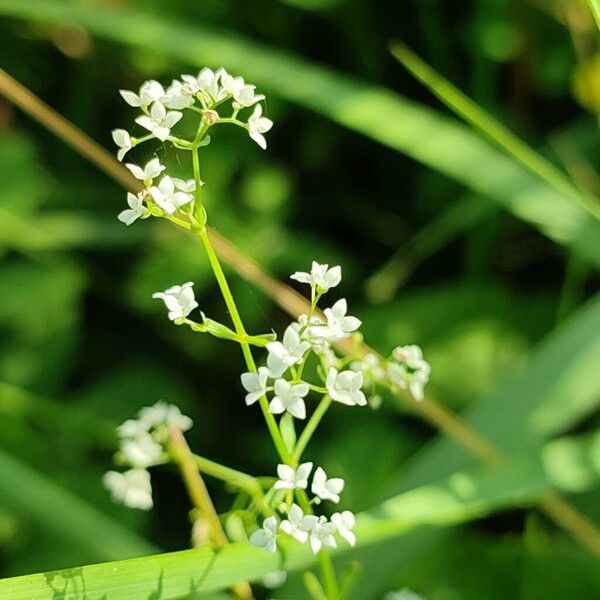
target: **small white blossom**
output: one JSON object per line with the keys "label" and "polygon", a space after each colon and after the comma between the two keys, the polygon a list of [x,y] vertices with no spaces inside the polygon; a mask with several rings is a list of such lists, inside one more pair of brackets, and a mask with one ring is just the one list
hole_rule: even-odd
{"label": "small white blossom", "polygon": [[224,69],[218,69],[216,72],[209,68],[203,68],[196,77],[189,75],[182,75],[181,77],[184,83],[184,87],[187,92],[194,95],[202,93],[207,102],[223,100],[227,95],[227,91],[221,87],[220,82],[221,76],[226,73]]}
{"label": "small white blossom", "polygon": [[288,519],[281,522],[280,526],[280,530],[294,538],[301,543],[304,543],[308,540],[309,534],[318,524],[318,517],[311,515],[305,515],[300,507],[293,503],[288,512]]}
{"label": "small white blossom", "polygon": [[269,573],[264,576],[261,581],[261,584],[265,587],[269,589],[275,589],[282,586],[285,582],[287,577],[286,571],[282,570],[278,570]]}
{"label": "small white blossom", "polygon": [[189,93],[189,89],[181,81],[173,80],[171,84],[167,89],[164,96],[159,99],[161,103],[168,108],[176,110],[181,110],[189,107],[194,104],[194,97]]}
{"label": "small white blossom", "polygon": [[330,344],[326,337],[328,331],[327,326],[323,320],[317,315],[312,316],[309,323],[307,314],[303,314],[298,317],[298,322],[292,324],[296,331],[301,335],[301,339],[308,342],[313,351],[318,354],[323,354],[330,348]]}
{"label": "small white blossom", "polygon": [[311,489],[311,491],[316,497],[314,501],[317,505],[322,500],[329,500],[335,503],[340,502],[340,495],[344,488],[346,482],[341,478],[332,478],[328,479],[325,471],[319,466],[314,473]]}
{"label": "small white blossom", "polygon": [[154,102],[151,107],[149,115],[143,115],[135,119],[138,124],[151,132],[153,136],[164,142],[170,134],[171,128],[182,118],[183,114],[178,111],[167,111],[164,105],[159,102]]}
{"label": "small white blossom", "polygon": [[123,441],[121,445],[121,452],[126,463],[134,467],[145,468],[157,463],[162,458],[162,446],[154,441],[151,435],[146,433],[138,435],[134,438]]}
{"label": "small white blossom", "polygon": [[407,345],[405,346],[398,346],[393,351],[393,358],[399,363],[405,363],[410,369],[420,369],[424,362],[422,350],[418,345]]}
{"label": "small white blossom", "polygon": [[269,516],[263,522],[263,527],[257,530],[250,536],[249,541],[254,545],[263,548],[272,553],[276,552],[277,548],[276,541],[277,541],[278,523],[276,516]]}
{"label": "small white blossom", "polygon": [[316,554],[320,551],[322,547],[336,548],[337,544],[334,535],[336,528],[334,524],[327,521],[327,520],[324,516],[320,516],[315,526],[311,531],[309,541],[312,552]]}
{"label": "small white blossom", "polygon": [[241,381],[244,388],[248,393],[245,398],[246,405],[251,405],[253,404],[266,394],[267,383],[269,376],[269,369],[265,367],[259,367],[258,372],[249,372],[241,374]]}
{"label": "small white blossom", "polygon": [[244,79],[241,77],[235,77],[224,71],[221,76],[221,83],[226,92],[233,97],[234,103],[233,102],[234,108],[240,109],[245,107],[249,107],[260,101],[265,99],[265,95],[255,94],[256,86],[245,83]]}
{"label": "small white blossom", "polygon": [[283,379],[277,379],[274,384],[274,391],[275,395],[271,401],[269,407],[269,411],[274,414],[280,414],[286,411],[294,417],[302,419],[306,418],[306,410],[303,398],[309,393],[309,385],[306,383],[301,383],[293,384]]}
{"label": "small white blossom", "polygon": [[176,190],[175,182],[170,176],[166,175],[160,181],[158,186],[153,186],[149,188],[149,192],[158,206],[168,214],[173,214],[182,206],[193,201],[193,197],[190,193]]}
{"label": "small white blossom", "polygon": [[279,478],[274,485],[274,489],[306,489],[308,486],[308,478],[312,470],[313,465],[312,461],[298,465],[297,469],[285,464],[278,464],[277,469],[278,476]]}
{"label": "small white blossom", "polygon": [[179,407],[162,401],[159,401],[152,406],[143,407],[138,413],[140,422],[148,429],[162,425],[167,425],[168,427],[177,429],[183,432],[187,431],[193,426],[193,422],[191,418],[181,413]]}
{"label": "small white blossom", "polygon": [[123,473],[112,471],[107,472],[104,476],[103,480],[106,487],[111,493],[113,500],[122,503],[131,508],[137,508],[143,510],[150,510],[153,506],[151,482],[150,481],[150,474],[145,469],[131,469]]}
{"label": "small white blossom", "polygon": [[161,164],[159,158],[154,158],[147,163],[143,169],[135,164],[127,163],[125,166],[129,169],[136,179],[143,181],[154,179],[160,175],[160,174],[166,167]]}
{"label": "small white blossom", "polygon": [[408,389],[415,399],[421,401],[424,397],[424,387],[428,381],[431,369],[430,365],[426,361],[422,360],[417,371],[411,369],[405,364],[400,364],[393,362],[389,363],[387,369],[388,375],[391,381],[402,389]]}
{"label": "small white blossom", "polygon": [[187,282],[181,285],[176,285],[169,288],[163,292],[157,292],[152,295],[153,298],[163,300],[168,310],[168,318],[173,321],[182,318],[187,317],[198,305],[195,299],[193,288],[193,282]]}
{"label": "small white blossom", "polygon": [[193,194],[196,190],[196,183],[194,179],[183,180],[178,178],[172,178],[174,184],[176,189],[180,191],[185,192],[189,194]]}
{"label": "small white blossom", "polygon": [[281,342],[271,342],[266,345],[268,351],[267,366],[271,373],[272,377],[280,377],[290,366],[300,363],[305,353],[310,347],[309,343],[301,340],[298,332],[292,323],[285,331]]}
{"label": "small white blossom", "polygon": [[357,330],[362,323],[358,318],[351,316],[346,316],[347,310],[347,303],[345,299],[340,299],[330,308],[323,310],[327,320],[327,330],[325,335],[332,340],[339,340],[345,338],[349,334]]}
{"label": "small white blossom", "polygon": [[126,130],[122,129],[116,129],[112,131],[112,138],[115,143],[119,148],[117,155],[118,160],[122,161],[125,155],[133,146],[132,140],[130,134]]}
{"label": "small white blossom", "polygon": [[127,203],[130,208],[124,210],[117,216],[118,220],[129,226],[135,222],[139,218],[144,219],[150,216],[150,212],[144,203],[144,198],[143,193],[133,194],[130,192],[127,193]]}
{"label": "small white blossom", "polygon": [[381,362],[378,356],[372,352],[364,356],[361,360],[352,362],[350,366],[352,370],[359,372],[362,371],[366,378],[375,381],[382,381],[385,377],[385,369],[381,366]]}
{"label": "small white blossom", "polygon": [[346,510],[346,511],[334,513],[330,518],[331,523],[335,526],[337,532],[352,546],[354,546],[356,542],[356,536],[353,531],[355,524],[355,515],[350,511]]}
{"label": "small white blossom", "polygon": [[265,137],[262,135],[270,130],[274,123],[269,119],[262,116],[262,106],[258,103],[248,120],[248,129],[250,138],[254,140],[262,149],[266,149],[267,145]]}
{"label": "small white blossom", "polygon": [[135,438],[146,433],[147,433],[148,429],[147,425],[143,421],[135,419],[129,419],[119,425],[116,430],[118,435],[123,438]]}
{"label": "small white blossom", "polygon": [[304,272],[295,272],[290,278],[300,282],[314,286],[319,293],[324,293],[339,284],[342,278],[340,266],[335,266],[330,269],[328,264],[320,264],[313,260],[310,273]]}
{"label": "small white blossom", "polygon": [[126,90],[120,90],[120,94],[129,105],[133,107],[139,107],[146,110],[149,105],[160,101],[160,99],[166,94],[163,87],[158,81],[150,80],[143,83],[139,90],[139,94]]}
{"label": "small white blossom", "polygon": [[367,404],[366,398],[361,389],[363,382],[363,373],[349,370],[338,372],[335,367],[330,367],[327,376],[326,385],[328,393],[333,400],[349,406],[355,406],[353,405],[363,406]]}

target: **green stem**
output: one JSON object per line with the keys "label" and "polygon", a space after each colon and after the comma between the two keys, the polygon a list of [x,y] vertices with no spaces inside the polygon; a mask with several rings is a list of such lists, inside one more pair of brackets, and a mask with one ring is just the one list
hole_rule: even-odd
{"label": "green stem", "polygon": [[340,596],[334,567],[329,552],[322,550],[317,554],[323,578],[323,583],[328,600],[339,600]]}
{"label": "green stem", "polygon": [[[231,317],[236,332],[240,336],[241,340],[245,339],[247,335],[234,299],[219,260],[213,248],[205,228],[198,229],[198,234],[204,246],[212,269]],[[286,447],[274,416],[269,412],[268,399],[264,395],[259,401],[266,423],[276,448],[282,461],[292,466],[296,466]],[[248,371],[256,372],[257,368],[249,345],[246,341],[239,341]]]}
{"label": "green stem", "polygon": [[293,459],[295,463],[299,462],[302,454],[320,422],[326,412],[331,404],[332,400],[329,395],[325,395],[319,404],[302,432],[294,450]]}

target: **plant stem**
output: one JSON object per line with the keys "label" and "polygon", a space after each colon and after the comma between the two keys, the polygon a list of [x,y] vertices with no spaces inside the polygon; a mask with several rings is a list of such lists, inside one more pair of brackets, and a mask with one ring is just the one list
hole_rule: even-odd
{"label": "plant stem", "polygon": [[319,404],[302,432],[294,450],[293,457],[295,463],[299,463],[302,454],[320,422],[326,412],[331,404],[332,400],[329,395],[325,395]]}
{"label": "plant stem", "polygon": [[[208,522],[213,543],[219,548],[229,543],[221,524],[220,520],[198,468],[196,458],[192,453],[181,431],[173,428],[170,433],[168,447],[173,458],[178,466],[189,496],[194,506]],[[250,600],[254,598],[250,585],[246,582],[241,582],[233,585],[232,590],[237,597],[243,600]]]}
{"label": "plant stem", "polygon": [[[206,252],[212,269],[231,317],[236,332],[240,337],[240,344],[247,368],[252,372],[256,372],[257,368],[248,342],[244,341],[247,335],[234,299],[218,258],[213,248],[205,228],[197,230]],[[274,416],[269,412],[268,401],[264,395],[259,401],[267,426],[280,457],[285,463],[294,466],[293,459],[287,449]]]}

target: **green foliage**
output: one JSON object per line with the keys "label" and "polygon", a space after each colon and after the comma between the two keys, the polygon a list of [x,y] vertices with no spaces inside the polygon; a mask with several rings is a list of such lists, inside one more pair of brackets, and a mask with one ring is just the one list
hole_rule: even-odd
{"label": "green foliage", "polygon": [[[599,587],[597,561],[539,512],[537,501],[551,489],[560,492],[589,520],[598,522],[600,465],[598,428],[600,300],[597,295],[600,244],[597,124],[582,109],[597,115],[598,37],[593,20],[595,1],[571,3],[573,22],[558,22],[542,6],[479,0],[451,13],[440,0],[386,3],[303,0],[247,3],[133,0],[123,5],[55,0],[0,0],[1,66],[108,148],[109,130],[128,122],[117,89],[135,89],[144,78],[169,79],[193,68],[223,66],[257,84],[274,124],[267,154],[249,146],[242,132],[223,132],[202,167],[206,207],[219,231],[282,280],[314,259],[345,267],[341,290],[364,323],[366,341],[385,355],[397,344],[419,343],[433,367],[428,393],[501,449],[507,458],[495,468],[484,468],[453,440],[422,420],[391,394],[382,393],[382,406],[357,421],[334,407],[305,457],[346,478],[348,507],[360,509],[357,549],[342,546],[334,558],[340,575],[356,578],[350,597],[376,600],[392,589],[410,588],[430,600],[593,598]],[[0,598],[41,598],[205,598],[243,579],[255,582],[284,563],[289,581],[271,597],[305,598],[302,575],[314,558],[292,542],[275,557],[238,542],[217,553],[207,549],[172,552],[189,546],[189,504],[176,473],[165,467],[152,472],[157,508],[147,515],[114,505],[100,483],[116,448],[113,425],[161,398],[178,405],[196,421],[188,441],[199,454],[249,473],[273,477],[276,460],[260,420],[244,409],[238,374],[244,369],[236,347],[167,323],[153,292],[193,278],[201,310],[215,323],[231,326],[197,241],[149,221],[126,229],[114,217],[124,205],[123,191],[20,113],[0,104],[0,576]],[[232,272],[232,286],[250,332],[258,335],[286,322],[261,291]],[[392,40],[401,38],[431,69],[404,51],[404,64],[467,123],[432,103],[430,93],[406,74],[388,50]],[[232,505],[232,490],[206,478],[219,512]],[[158,146],[155,153],[172,169],[188,173],[185,158]],[[283,437],[291,445],[297,433],[285,422]],[[574,29],[579,56],[573,50],[569,27]],[[235,540],[244,539],[240,518]]]}

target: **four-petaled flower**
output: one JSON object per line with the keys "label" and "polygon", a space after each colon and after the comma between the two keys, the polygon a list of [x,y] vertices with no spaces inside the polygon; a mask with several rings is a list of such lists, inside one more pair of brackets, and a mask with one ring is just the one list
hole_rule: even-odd
{"label": "four-petaled flower", "polygon": [[272,377],[276,378],[281,376],[290,366],[301,362],[306,351],[310,348],[310,344],[306,341],[302,341],[297,329],[292,325],[285,330],[282,342],[271,342],[266,345],[268,351],[267,364]]}
{"label": "four-petaled flower", "polygon": [[363,382],[363,373],[350,370],[340,372],[334,367],[330,367],[327,375],[326,386],[328,393],[333,400],[349,406],[355,406],[353,405],[363,406],[367,404],[367,400],[361,389]]}
{"label": "four-petaled flower", "polygon": [[306,283],[315,287],[318,293],[324,293],[336,286],[340,283],[342,277],[341,272],[341,267],[337,266],[330,268],[328,264],[320,264],[313,260],[310,273],[304,272],[297,272],[289,277],[302,283]]}
{"label": "four-petaled flower", "polygon": [[268,378],[269,378],[269,369],[265,367],[259,367],[258,372],[249,372],[241,374],[241,381],[244,388],[248,393],[245,398],[246,405],[251,405],[253,404],[266,394]]}
{"label": "four-petaled flower", "polygon": [[331,523],[335,526],[337,532],[352,546],[354,546],[356,541],[356,536],[353,530],[355,526],[355,516],[351,511],[347,510],[346,511],[334,513],[330,519]]}
{"label": "four-petaled flower", "polygon": [[167,111],[164,105],[159,102],[154,102],[151,106],[149,115],[143,115],[134,119],[138,124],[151,132],[153,136],[164,142],[170,134],[171,128],[182,118],[183,114],[178,111]]}
{"label": "four-petaled flower", "polygon": [[303,398],[309,393],[309,385],[305,382],[293,384],[283,379],[277,379],[274,384],[274,396],[269,405],[269,411],[274,414],[280,414],[286,411],[294,417],[301,419],[306,418],[306,410]]}
{"label": "four-petaled flower", "polygon": [[320,516],[317,522],[310,532],[310,536],[309,541],[311,549],[315,555],[317,554],[323,546],[330,548],[336,548],[337,544],[334,535],[336,528],[334,524],[328,521],[324,516]]}
{"label": "four-petaled flower", "polygon": [[166,167],[161,164],[158,158],[152,159],[142,168],[135,164],[127,163],[125,166],[129,169],[136,179],[143,181],[151,180],[159,176],[160,174]]}
{"label": "four-petaled flower", "polygon": [[162,446],[154,441],[151,435],[144,433],[130,439],[123,441],[121,445],[121,452],[126,463],[134,467],[141,468],[145,468],[157,463],[162,458]]}
{"label": "four-petaled flower", "polygon": [[114,501],[120,502],[129,507],[145,510],[150,510],[153,505],[150,475],[145,469],[131,469],[123,473],[112,471],[107,472],[104,476],[103,480],[105,485],[111,493]]}
{"label": "four-petaled flower", "polygon": [[144,83],[139,90],[139,94],[126,90],[120,90],[120,93],[126,103],[133,107],[139,107],[146,110],[149,105],[160,101],[165,94],[163,86],[158,81],[150,80]]}
{"label": "four-petaled flower", "polygon": [[325,336],[333,340],[339,340],[344,338],[349,334],[357,330],[360,326],[362,322],[358,318],[351,316],[346,316],[347,310],[347,304],[346,300],[342,298],[335,303],[332,307],[323,310],[327,320],[327,324]]}
{"label": "four-petaled flower", "polygon": [[117,153],[117,157],[119,161],[122,161],[126,153],[133,147],[133,143],[130,134],[126,130],[122,129],[116,129],[112,131],[112,136],[113,140],[119,149]]}
{"label": "four-petaled flower", "polygon": [[150,216],[150,212],[144,204],[144,197],[143,193],[133,194],[128,191],[127,198],[127,203],[130,208],[124,210],[117,216],[118,220],[129,226],[135,222],[139,218],[144,219]]}
{"label": "four-petaled flower", "polygon": [[314,530],[318,526],[319,520],[315,515],[305,515],[300,507],[296,504],[292,504],[288,511],[288,519],[282,521],[280,525],[280,530],[294,538],[301,543],[305,543],[308,539],[310,531]]}
{"label": "four-petaled flower", "polygon": [[176,110],[182,110],[194,104],[194,99],[193,95],[189,93],[189,89],[181,81],[173,80],[171,84],[160,99],[161,103],[168,108]]}
{"label": "four-petaled flower", "polygon": [[296,469],[286,464],[278,464],[277,469],[277,473],[279,478],[274,485],[274,489],[306,489],[308,486],[308,478],[312,470],[313,464],[312,462],[307,462],[299,465]]}
{"label": "four-petaled flower", "polygon": [[408,389],[415,399],[419,401],[424,398],[424,387],[428,381],[431,369],[430,364],[423,360],[417,371],[408,368],[406,364],[400,364],[393,362],[388,364],[387,372],[391,381],[402,389]]}
{"label": "four-petaled flower", "polygon": [[198,305],[195,299],[193,288],[193,282],[187,282],[181,285],[176,285],[169,288],[163,292],[157,292],[152,295],[153,298],[163,300],[168,310],[168,318],[174,321],[181,318],[187,317]]}
{"label": "four-petaled flower", "polygon": [[263,527],[257,530],[250,536],[249,541],[254,545],[263,548],[272,553],[276,552],[277,548],[276,541],[277,541],[278,523],[276,516],[269,516],[263,522]]}
{"label": "four-petaled flower", "polygon": [[394,359],[399,363],[405,363],[410,369],[414,369],[416,370],[422,367],[424,362],[422,350],[418,345],[408,345],[404,346],[395,347],[392,353]]}
{"label": "four-petaled flower", "polygon": [[194,198],[190,193],[178,190],[176,188],[174,180],[166,174],[160,181],[158,185],[150,187],[148,191],[158,206],[168,214],[170,215],[176,212],[182,206],[191,202]]}
{"label": "four-petaled flower", "polygon": [[267,145],[266,140],[263,134],[269,131],[273,127],[273,122],[269,119],[262,116],[262,105],[257,104],[252,114],[248,120],[248,129],[250,138],[254,140],[262,149],[266,149]]}
{"label": "four-petaled flower", "polygon": [[340,499],[340,495],[344,488],[346,482],[341,478],[332,478],[328,479],[325,471],[320,467],[318,467],[314,474],[311,487],[311,491],[316,497],[314,502],[318,504],[322,500],[329,500],[335,503],[338,503]]}

